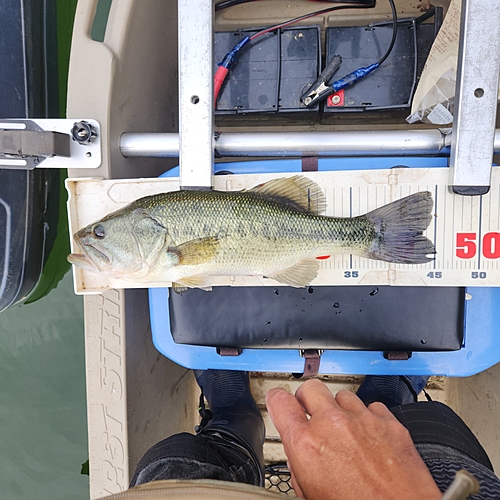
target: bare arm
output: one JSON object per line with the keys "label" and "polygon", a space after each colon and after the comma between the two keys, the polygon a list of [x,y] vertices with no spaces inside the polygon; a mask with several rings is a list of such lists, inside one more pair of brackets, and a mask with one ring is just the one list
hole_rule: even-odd
{"label": "bare arm", "polygon": [[335,397],[321,380],[313,379],[301,385],[294,396],[281,388],[269,390],[266,400],[270,415],[282,439],[292,475],[292,483],[297,494],[309,500],[360,500],[364,499],[403,500],[438,500],[442,495],[425,464],[420,457],[408,432],[382,403],[373,403],[367,408],[357,396],[348,391],[339,391]]}

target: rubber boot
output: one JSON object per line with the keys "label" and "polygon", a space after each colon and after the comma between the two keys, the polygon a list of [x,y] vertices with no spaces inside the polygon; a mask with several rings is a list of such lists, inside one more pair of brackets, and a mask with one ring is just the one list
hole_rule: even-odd
{"label": "rubber boot", "polygon": [[201,432],[213,434],[217,433],[241,449],[242,446],[250,456],[259,474],[262,486],[264,482],[264,469],[263,446],[265,435],[265,425],[260,411],[251,393],[249,373],[241,371],[217,370],[207,370],[203,371],[195,371],[196,380],[208,402],[209,409],[213,416],[206,424],[202,423]]}
{"label": "rubber boot", "polygon": [[366,376],[363,382],[358,389],[356,394],[367,406],[373,402],[381,402],[389,408],[397,406],[416,402],[418,394],[423,390],[427,383],[429,377],[417,376]]}

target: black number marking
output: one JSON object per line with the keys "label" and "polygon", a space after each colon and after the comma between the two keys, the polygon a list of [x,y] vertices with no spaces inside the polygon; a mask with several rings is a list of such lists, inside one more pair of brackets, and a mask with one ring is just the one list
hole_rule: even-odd
{"label": "black number marking", "polygon": [[471,278],[476,279],[484,279],[487,277],[487,273],[483,271],[484,272],[472,272],[471,274]]}
{"label": "black number marking", "polygon": [[442,272],[438,271],[434,272],[429,272],[427,275],[428,278],[434,279],[434,278],[438,279],[442,278]]}
{"label": "black number marking", "polygon": [[344,271],[344,278],[358,278],[359,276],[359,272],[357,271]]}

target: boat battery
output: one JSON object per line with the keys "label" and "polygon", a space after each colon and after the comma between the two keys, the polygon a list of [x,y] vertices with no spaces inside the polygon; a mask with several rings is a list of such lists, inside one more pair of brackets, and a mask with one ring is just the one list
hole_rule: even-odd
{"label": "boat battery", "polygon": [[[323,105],[323,112],[332,113],[352,111],[404,109],[410,107],[414,92],[433,42],[442,22],[442,8],[435,8],[433,22],[419,23],[416,18],[399,20],[395,45],[385,62],[368,76],[357,81],[354,85],[329,96]],[[381,58],[391,41],[393,30],[392,23],[386,22],[369,26],[333,27],[326,29],[325,63],[327,66],[336,54],[342,56],[342,64],[330,83],[360,68],[369,66]]]}
{"label": "boat battery", "polygon": [[[300,96],[316,79],[319,72],[321,56],[321,35],[319,26],[279,29],[264,35],[245,45],[238,54],[238,58],[229,71],[227,78],[222,87],[216,103],[215,114],[279,113],[300,112],[317,113],[319,106],[308,109],[301,104]],[[245,37],[255,35],[259,30],[243,30],[235,32],[215,32],[214,61],[220,62],[229,51]]]}
{"label": "boat battery", "polygon": [[[396,42],[385,62],[368,76],[357,81],[354,85],[328,97],[325,101],[309,108],[300,99],[317,79],[323,68],[327,67],[336,54],[343,58],[340,67],[330,80],[329,84],[360,68],[367,67],[379,60],[390,45],[393,31],[392,22],[385,21],[367,26],[331,27],[326,29],[324,52],[321,43],[321,30],[319,26],[285,28],[269,32],[243,46],[230,70],[218,96],[215,108],[215,115],[277,114],[294,112],[314,114],[322,110],[327,121],[330,113],[353,111],[406,109],[410,107],[414,92],[433,42],[442,23],[442,8],[435,7],[432,12],[432,17],[422,22],[422,18],[408,18],[399,20]],[[219,32],[215,34],[214,57],[217,65],[239,43],[246,37],[252,37],[259,30],[240,30],[235,32]],[[322,52],[326,55],[322,66]],[[431,11],[423,16],[429,18]]]}

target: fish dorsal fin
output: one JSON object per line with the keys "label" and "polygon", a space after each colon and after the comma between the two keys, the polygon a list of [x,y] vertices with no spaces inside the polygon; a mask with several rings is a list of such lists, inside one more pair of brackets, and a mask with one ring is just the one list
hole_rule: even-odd
{"label": "fish dorsal fin", "polygon": [[319,185],[310,179],[299,175],[291,177],[274,179],[249,190],[251,192],[262,194],[272,197],[282,198],[290,201],[302,210],[316,214],[322,214],[326,208],[326,199]]}
{"label": "fish dorsal fin", "polygon": [[177,257],[177,264],[192,266],[202,264],[211,260],[216,256],[219,251],[219,242],[217,237],[207,237],[190,240],[179,245],[169,247],[167,251]]}
{"label": "fish dorsal fin", "polygon": [[295,265],[272,275],[270,277],[284,284],[296,287],[303,287],[308,286],[313,279],[317,276],[319,265],[318,261],[315,259],[303,259]]}

